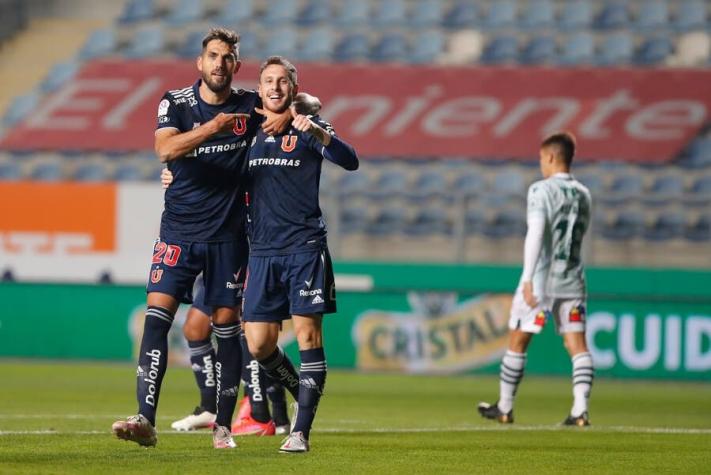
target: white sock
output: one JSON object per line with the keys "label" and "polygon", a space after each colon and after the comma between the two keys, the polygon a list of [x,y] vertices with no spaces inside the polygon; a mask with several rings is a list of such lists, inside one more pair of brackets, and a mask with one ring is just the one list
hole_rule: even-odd
{"label": "white sock", "polygon": [[500,394],[498,404],[498,409],[504,413],[512,411],[514,400],[518,385],[523,377],[526,358],[526,353],[517,353],[507,349],[501,363],[500,376]]}
{"label": "white sock", "polygon": [[572,358],[573,372],[573,393],[574,399],[573,406],[571,410],[571,416],[578,417],[588,410],[588,404],[593,380],[594,372],[592,357],[589,352],[575,354]]}

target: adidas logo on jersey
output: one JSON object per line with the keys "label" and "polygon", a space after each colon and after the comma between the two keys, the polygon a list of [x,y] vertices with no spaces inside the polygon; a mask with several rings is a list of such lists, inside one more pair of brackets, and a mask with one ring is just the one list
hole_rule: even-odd
{"label": "adidas logo on jersey", "polygon": [[324,301],[321,297],[320,295],[316,295],[312,301],[311,303],[314,304],[319,304],[324,303]]}

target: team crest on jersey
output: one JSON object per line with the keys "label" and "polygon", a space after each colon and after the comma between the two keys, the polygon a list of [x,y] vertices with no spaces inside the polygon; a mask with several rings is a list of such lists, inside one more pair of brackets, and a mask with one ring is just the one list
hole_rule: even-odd
{"label": "team crest on jersey", "polygon": [[237,135],[243,135],[247,130],[247,122],[245,117],[237,117],[237,119],[233,128],[233,132]]}
{"label": "team crest on jersey", "polygon": [[572,322],[580,322],[584,320],[585,316],[585,308],[582,306],[579,306],[572,308],[569,314],[569,321]]}
{"label": "team crest on jersey", "polygon": [[285,152],[290,152],[294,150],[297,144],[298,136],[294,135],[282,136],[281,149]]}
{"label": "team crest on jersey", "polygon": [[546,312],[544,311],[540,311],[535,317],[534,324],[538,326],[542,327],[545,325],[546,317]]}
{"label": "team crest on jersey", "polygon": [[162,279],[163,271],[162,269],[156,269],[151,271],[151,281],[153,284],[157,284]]}

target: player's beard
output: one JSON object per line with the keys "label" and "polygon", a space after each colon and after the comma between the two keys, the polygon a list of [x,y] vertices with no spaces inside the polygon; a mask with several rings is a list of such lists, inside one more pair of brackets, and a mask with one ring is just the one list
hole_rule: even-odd
{"label": "player's beard", "polygon": [[232,74],[225,74],[220,82],[220,80],[216,81],[210,73],[203,72],[202,77],[203,83],[205,83],[210,90],[215,93],[218,94],[223,92],[231,86],[232,78]]}

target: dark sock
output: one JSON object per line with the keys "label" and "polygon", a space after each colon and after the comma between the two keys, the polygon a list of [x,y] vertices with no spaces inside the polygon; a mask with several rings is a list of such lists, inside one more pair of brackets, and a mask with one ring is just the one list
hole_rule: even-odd
{"label": "dark sock", "polygon": [[138,360],[137,379],[137,390],[138,412],[145,417],[155,426],[156,413],[162,381],[167,367],[168,335],[173,320],[174,314],[162,307],[148,306],[146,313],[143,333]]}
{"label": "dark sock", "polygon": [[200,407],[205,410],[215,414],[216,410],[216,384],[214,367],[216,360],[214,348],[209,338],[204,340],[188,341],[191,366],[200,392],[201,398]]}
{"label": "dark sock", "polygon": [[320,399],[324,389],[327,371],[325,356],[323,348],[316,348],[314,349],[300,351],[301,361],[301,365],[299,377],[299,393],[298,404],[299,408],[297,418],[292,432],[303,432],[305,438],[308,439],[318,405]]}
{"label": "dark sock", "polygon": [[236,403],[239,387],[241,362],[242,358],[240,340],[241,325],[237,322],[223,324],[213,324],[213,332],[217,341],[217,346],[215,370],[217,388],[216,411],[217,409],[216,425],[230,427]]}
{"label": "dark sock", "polygon": [[284,388],[280,383],[272,381],[271,379],[267,377],[268,382],[267,393],[269,399],[272,405],[272,412],[274,421],[277,426],[289,425],[290,423],[287,410],[286,397]]}
{"label": "dark sock", "polygon": [[251,417],[258,422],[267,422],[271,419],[265,392],[265,376],[258,363],[252,356],[249,351],[243,331],[241,334],[242,358],[242,379],[245,383],[245,393],[249,398],[251,410]]}
{"label": "dark sock", "polygon": [[273,380],[280,383],[291,393],[295,400],[298,400],[299,388],[299,378],[292,363],[286,356],[281,348],[277,347],[272,354],[259,361],[260,366],[264,369],[267,376]]}

